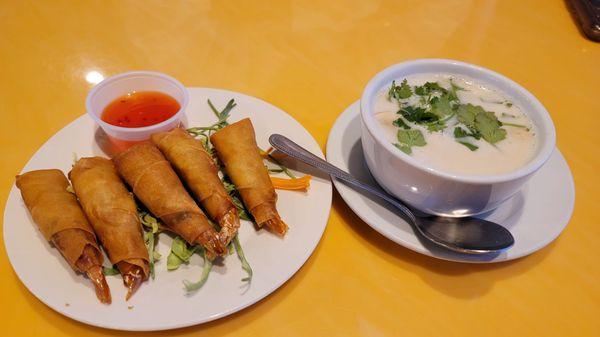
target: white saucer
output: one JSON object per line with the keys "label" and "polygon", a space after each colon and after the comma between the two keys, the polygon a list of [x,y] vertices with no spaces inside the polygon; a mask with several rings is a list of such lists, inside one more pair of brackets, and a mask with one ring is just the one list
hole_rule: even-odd
{"label": "white saucer", "polygon": [[[393,241],[414,251],[437,258],[459,262],[484,263],[507,261],[525,256],[538,250],[549,244],[563,231],[571,216],[574,204],[574,183],[569,167],[560,152],[556,149],[549,161],[528,181],[519,193],[495,210],[480,217],[501,224],[509,230],[515,238],[515,245],[502,253],[490,255],[466,255],[423,244],[415,234],[412,229],[386,202],[358,192],[334,179],[334,185],[344,200],[359,217],[378,232]],[[360,139],[361,135],[360,120],[360,108],[358,100],[349,107],[339,116],[330,132],[327,143],[326,154],[328,161],[353,175],[363,181],[376,185],[364,161]]]}

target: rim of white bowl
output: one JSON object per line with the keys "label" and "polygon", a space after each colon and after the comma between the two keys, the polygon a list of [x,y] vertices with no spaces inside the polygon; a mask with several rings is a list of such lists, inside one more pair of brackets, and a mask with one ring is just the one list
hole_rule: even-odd
{"label": "rim of white bowl", "polygon": [[[436,176],[454,181],[477,184],[488,184],[509,181],[524,177],[538,170],[550,157],[555,147],[556,139],[555,127],[548,112],[538,99],[522,86],[505,76],[486,68],[457,60],[433,58],[429,59],[419,59],[411,60],[392,65],[379,72],[369,81],[364,90],[360,102],[361,118],[367,129],[379,144],[397,158],[416,168]],[[424,164],[399,150],[383,136],[382,132],[377,132],[378,125],[372,112],[372,101],[382,88],[390,83],[382,84],[383,80],[395,73],[399,73],[412,67],[422,67],[425,66],[443,66],[465,68],[479,74],[481,76],[465,75],[489,84],[491,78],[511,87],[531,103],[536,114],[540,116],[541,123],[534,123],[539,133],[544,133],[546,138],[545,142],[538,145],[540,148],[537,154],[519,169],[507,173],[488,175],[474,175],[450,173]],[[402,73],[394,78],[400,78]],[[451,70],[446,73],[453,74]]]}
{"label": "rim of white bowl", "polygon": [[[174,78],[166,74],[154,71],[130,71],[111,76],[106,78],[95,86],[90,91],[87,96],[85,104],[88,115],[98,124],[104,129],[106,128],[115,130],[115,131],[133,134],[148,132],[149,131],[160,128],[171,123],[175,120],[180,119],[188,104],[189,100],[189,95],[187,90],[183,84]],[[156,77],[172,83],[182,92],[182,102],[177,101],[180,105],[180,109],[172,116],[168,119],[159,123],[142,127],[124,127],[113,125],[102,120],[100,115],[95,114],[92,110],[92,99],[106,86],[118,80],[129,77],[133,77],[135,76],[143,76]],[[135,91],[135,88],[130,89]]]}

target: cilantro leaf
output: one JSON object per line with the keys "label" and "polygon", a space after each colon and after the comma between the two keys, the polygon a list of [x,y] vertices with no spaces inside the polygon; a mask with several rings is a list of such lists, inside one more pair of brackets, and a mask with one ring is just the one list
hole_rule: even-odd
{"label": "cilantro leaf", "polygon": [[506,138],[506,130],[501,128],[502,124],[497,118],[494,113],[485,110],[480,106],[469,104],[458,106],[457,115],[458,121],[465,125],[471,130],[473,134],[472,136],[480,135],[485,140],[491,144],[494,144]]}
{"label": "cilantro leaf", "polygon": [[467,142],[461,141],[459,141],[457,142],[467,147],[469,150],[474,151],[478,149],[478,146],[475,145]]}
{"label": "cilantro leaf", "polygon": [[397,118],[399,119],[394,120],[392,124],[395,126],[400,127],[404,129],[411,129],[411,127],[401,118]]}
{"label": "cilantro leaf", "polygon": [[406,79],[405,79],[401,82],[401,86],[397,86],[394,80],[388,92],[388,99],[392,99],[393,98],[397,100],[404,99],[408,98],[412,96],[412,91],[409,85],[408,84]]}
{"label": "cilantro leaf", "polygon": [[450,101],[447,96],[448,95],[443,95],[441,96],[432,98],[431,103],[431,112],[438,116],[440,118],[444,118],[444,117],[452,114],[453,110]]}
{"label": "cilantro leaf", "polygon": [[454,137],[457,138],[472,137],[478,140],[482,137],[481,136],[477,130],[469,129],[469,132],[465,131],[463,128],[459,127],[455,127],[454,132]]}
{"label": "cilantro leaf", "polygon": [[411,122],[422,124],[436,121],[440,118],[436,114],[426,111],[426,109],[421,107],[410,106],[406,106],[401,108],[399,112],[405,119]]}
{"label": "cilantro leaf", "polygon": [[469,103],[465,105],[463,104],[459,105],[457,111],[457,118],[459,122],[469,127],[475,127],[475,118],[478,113],[486,111],[480,106],[476,106]]}
{"label": "cilantro leaf", "polygon": [[446,128],[446,124],[443,120],[439,120],[437,121],[425,124],[427,128],[428,131],[432,132],[436,132],[444,130]]}
{"label": "cilantro leaf", "polygon": [[400,89],[398,92],[398,97],[402,99],[404,99],[408,98],[412,96],[412,91],[410,87],[407,83],[407,81],[408,80],[404,79],[401,84]]}
{"label": "cilantro leaf", "polygon": [[494,144],[506,138],[506,130],[501,128],[502,123],[498,120],[494,113],[488,111],[484,111],[477,114],[475,118],[475,127],[479,132],[483,138],[485,140],[491,144]]}
{"label": "cilantro leaf", "polygon": [[461,87],[457,85],[450,79],[450,83],[451,87],[449,91],[448,92],[447,96],[449,100],[449,101],[458,102],[459,100],[458,96],[457,95],[457,91],[464,91],[464,88]]}
{"label": "cilantro leaf", "polygon": [[447,89],[446,89],[442,87],[436,82],[426,82],[424,85],[415,87],[415,93],[420,96],[426,96],[436,92],[439,93],[443,94],[447,93]]}
{"label": "cilantro leaf", "polygon": [[396,90],[397,86],[395,82],[395,80],[393,80],[389,90],[388,91],[388,100],[391,101],[394,97],[395,99]]}
{"label": "cilantro leaf", "polygon": [[419,146],[421,147],[427,144],[421,131],[419,130],[398,130],[397,135],[398,143],[394,144],[399,149],[407,154],[412,154],[412,146]]}
{"label": "cilantro leaf", "polygon": [[469,136],[469,134],[463,129],[459,127],[455,127],[454,132],[454,137],[457,138],[463,138]]}
{"label": "cilantro leaf", "polygon": [[409,147],[409,146],[397,143],[395,143],[394,146],[395,146],[403,152],[409,155],[412,153],[411,147]]}

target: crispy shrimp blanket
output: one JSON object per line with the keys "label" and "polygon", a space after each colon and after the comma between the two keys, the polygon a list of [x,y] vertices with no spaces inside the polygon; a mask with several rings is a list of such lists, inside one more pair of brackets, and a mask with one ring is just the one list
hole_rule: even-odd
{"label": "crispy shrimp blanket", "polygon": [[280,235],[285,235],[288,226],[281,220],[276,208],[277,195],[275,191],[257,145],[253,125],[249,119],[244,119],[222,129],[211,136],[211,141],[214,146],[227,174],[238,190],[246,206],[259,226],[265,225],[272,231]]}
{"label": "crispy shrimp blanket", "polygon": [[118,175],[114,166],[110,160],[99,157],[92,157],[79,159],[69,174],[76,194],[82,206],[110,260],[113,265],[123,262],[136,265],[144,271],[144,280],[149,276],[149,263],[148,252],[143,240],[143,235],[140,221],[137,214],[137,207],[135,202]]}
{"label": "crispy shrimp blanket", "polygon": [[204,214],[188,193],[169,163],[151,142],[143,142],[132,147],[116,156],[113,160],[118,172],[132,188],[134,193],[151,212],[162,220],[166,226],[186,240],[189,244],[201,243],[209,252],[219,254],[223,253],[224,249],[219,241],[219,237]]}
{"label": "crispy shrimp blanket", "polygon": [[74,270],[86,274],[94,286],[96,295],[100,301],[107,304],[111,302],[110,290],[102,272],[103,257],[97,244],[95,235],[74,194],[68,191],[69,183],[62,171],[54,169],[33,171],[17,176],[16,183],[29,210],[34,221],[46,239],[51,242],[61,253],[65,259]]}
{"label": "crispy shrimp blanket", "polygon": [[189,188],[194,196],[201,204],[210,217],[221,226],[221,239],[226,246],[237,231],[239,224],[239,219],[236,208],[218,176],[218,170],[213,159],[207,152],[201,142],[191,136],[186,131],[176,128],[168,132],[163,132],[152,135],[152,140],[173,166],[179,175]]}
{"label": "crispy shrimp blanket", "polygon": [[53,243],[73,269],[79,272],[83,272],[77,262],[83,254],[86,247],[91,248],[94,253],[90,258],[95,259],[99,265],[104,261],[96,241],[94,232],[76,199],[75,195],[67,190],[69,183],[62,171],[56,169],[32,171],[17,176],[16,185],[20,190],[25,203],[39,229],[47,240]]}

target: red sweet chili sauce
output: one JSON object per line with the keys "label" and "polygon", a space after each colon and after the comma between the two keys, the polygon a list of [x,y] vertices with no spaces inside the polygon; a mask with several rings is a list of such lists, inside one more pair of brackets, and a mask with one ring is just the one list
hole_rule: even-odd
{"label": "red sweet chili sauce", "polygon": [[179,111],[180,107],[179,103],[172,97],[166,94],[155,91],[143,91],[141,92],[133,92],[120,97],[111,102],[102,112],[101,119],[110,124],[117,126],[131,128],[144,127],[160,123],[168,119],[174,115]]}

